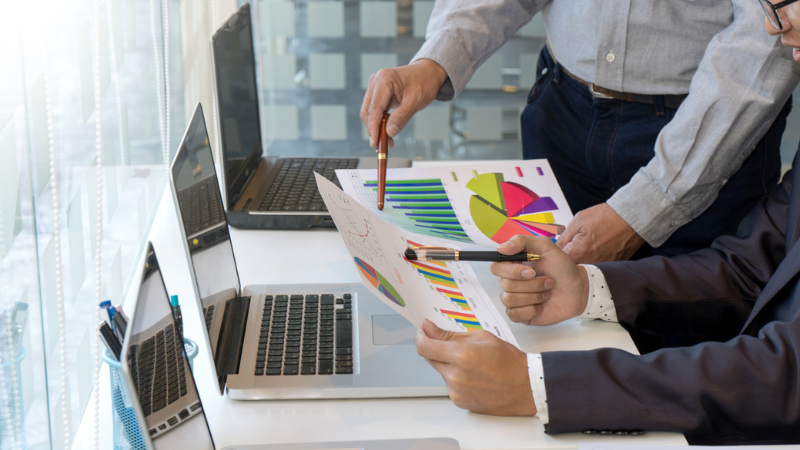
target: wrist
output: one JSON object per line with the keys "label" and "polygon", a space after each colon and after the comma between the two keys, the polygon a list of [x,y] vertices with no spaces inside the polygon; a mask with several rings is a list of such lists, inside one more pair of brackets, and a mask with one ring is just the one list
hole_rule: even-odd
{"label": "wrist", "polygon": [[410,65],[417,66],[424,71],[423,76],[435,83],[437,90],[445,83],[448,78],[448,74],[444,68],[434,60],[426,58],[422,58],[414,62]]}

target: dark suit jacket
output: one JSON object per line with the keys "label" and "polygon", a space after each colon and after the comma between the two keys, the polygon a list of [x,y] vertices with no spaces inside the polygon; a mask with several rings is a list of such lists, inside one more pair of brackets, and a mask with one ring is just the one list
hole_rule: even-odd
{"label": "dark suit jacket", "polygon": [[800,277],[800,189],[791,189],[800,182],[800,155],[779,186],[742,221],[736,236],[720,236],[708,249],[673,258],[653,257],[638,261],[599,264],[611,291],[620,323],[631,332],[664,335],[701,336],[713,340],[689,347],[663,349],[639,357],[617,349],[542,354],[550,420],[548,433],[574,432],[588,429],[603,430],[637,429],[682,432],[692,444],[800,443]]}

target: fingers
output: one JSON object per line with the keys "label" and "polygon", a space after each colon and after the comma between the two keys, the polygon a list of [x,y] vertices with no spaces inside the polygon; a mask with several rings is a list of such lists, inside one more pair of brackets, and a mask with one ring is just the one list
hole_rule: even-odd
{"label": "fingers", "polygon": [[552,298],[552,290],[548,290],[543,292],[524,292],[520,293],[508,292],[503,292],[500,297],[503,305],[509,308],[523,307],[536,304],[540,304],[545,302]]}
{"label": "fingers", "polygon": [[372,99],[372,94],[374,87],[375,74],[372,74],[369,79],[368,85],[362,104],[360,111],[360,118],[367,129],[370,140],[370,146],[374,148],[377,144],[376,140],[377,136],[373,137],[374,135],[370,131],[368,127],[369,109]]}
{"label": "fingers", "polygon": [[[444,363],[452,363],[457,352],[454,349],[454,343],[450,341],[457,333],[442,330],[426,319],[423,325],[423,332],[418,332],[415,336],[415,342],[418,354],[427,359]],[[429,337],[427,333],[431,333],[434,337]]]}
{"label": "fingers", "polygon": [[554,282],[551,278],[542,276],[529,280],[518,280],[505,278],[501,279],[501,288],[507,293],[540,293],[551,290],[554,286]]}
{"label": "fingers", "polygon": [[511,321],[515,323],[536,324],[535,321],[537,317],[539,317],[543,309],[543,305],[539,304],[531,305],[515,308],[506,308],[506,314]]}
{"label": "fingers", "polygon": [[380,128],[380,124],[383,117],[383,113],[390,109],[390,103],[395,96],[402,97],[402,92],[396,92],[398,87],[391,69],[383,69],[373,75],[371,84],[372,90],[367,108],[367,130],[370,137],[370,147],[376,147]]}
{"label": "fingers", "polygon": [[423,324],[423,331],[425,335],[432,339],[441,340],[452,340],[456,333],[452,331],[447,331],[442,329],[428,319],[424,319]]}
{"label": "fingers", "polygon": [[527,264],[514,262],[497,262],[490,265],[490,272],[494,275],[505,279],[522,280],[528,280],[534,278],[536,275],[536,271]]}
{"label": "fingers", "polygon": [[567,226],[563,233],[558,237],[556,244],[560,249],[565,249],[565,246],[571,242],[577,233],[578,234],[581,230],[581,217],[579,219],[580,211]]}

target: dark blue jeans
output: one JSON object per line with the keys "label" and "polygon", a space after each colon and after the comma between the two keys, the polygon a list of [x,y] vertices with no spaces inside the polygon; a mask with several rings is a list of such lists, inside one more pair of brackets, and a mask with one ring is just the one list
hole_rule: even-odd
{"label": "dark blue jeans", "polygon": [[[538,78],[528,97],[527,105],[521,117],[523,153],[525,159],[547,158],[563,191],[573,213],[604,202],[629,181],[636,172],[654,157],[654,146],[659,132],[674,116],[676,110],[664,107],[662,97],[656,97],[653,105],[610,99],[593,98],[587,88],[562,72],[545,47],[541,53],[537,68]],[[716,237],[725,234],[734,234],[741,219],[754,207],[757,200],[776,186],[780,173],[780,142],[792,104],[790,99],[766,134],[736,174],[730,178],[711,207],[691,222],[680,228],[659,248],[644,247],[635,258],[657,254],[668,256],[686,253],[709,246]]]}

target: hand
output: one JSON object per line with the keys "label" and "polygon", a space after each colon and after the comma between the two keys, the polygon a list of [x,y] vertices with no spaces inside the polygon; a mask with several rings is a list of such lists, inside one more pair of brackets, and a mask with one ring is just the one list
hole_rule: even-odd
{"label": "hand", "polygon": [[389,147],[393,147],[393,139],[402,129],[414,114],[428,106],[436,97],[441,87],[447,79],[447,72],[437,63],[428,59],[421,59],[409,65],[390,69],[383,69],[370,76],[367,90],[361,107],[360,118],[367,128],[371,147],[376,147],[383,113],[391,108],[393,111],[386,124],[386,131],[389,138]]}
{"label": "hand", "polygon": [[508,255],[526,252],[542,255],[540,260],[521,263],[509,262],[493,263],[490,267],[491,272],[499,278],[503,291],[501,298],[503,304],[507,307],[506,313],[511,321],[531,325],[550,325],[581,315],[588,305],[589,285],[588,276],[584,268],[575,264],[570,258],[549,239],[542,237],[516,235],[507,242],[497,247],[498,252]]}
{"label": "hand", "polygon": [[588,264],[606,261],[628,260],[645,242],[606,202],[581,211],[573,218],[562,235],[558,238],[557,245],[563,249],[577,264]]}
{"label": "hand", "polygon": [[424,357],[432,367],[442,375],[447,386],[449,396],[456,406],[475,412],[485,414],[511,416],[534,416],[537,411],[533,398],[528,373],[526,354],[515,347],[484,330],[458,333],[443,330],[427,319],[423,322],[423,328],[415,337],[418,354]]}

